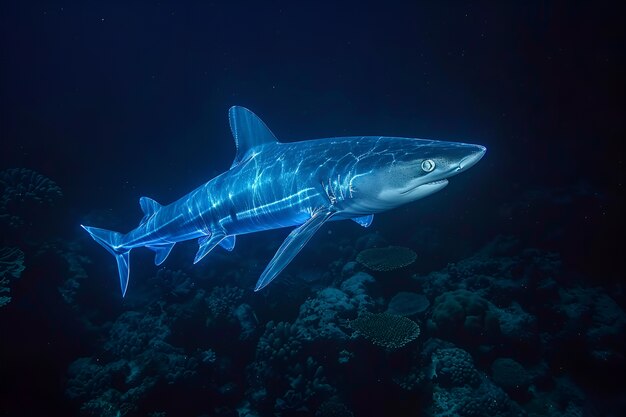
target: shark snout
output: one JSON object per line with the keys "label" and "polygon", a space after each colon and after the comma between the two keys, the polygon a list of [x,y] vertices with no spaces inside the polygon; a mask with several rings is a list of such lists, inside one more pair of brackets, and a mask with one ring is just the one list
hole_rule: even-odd
{"label": "shark snout", "polygon": [[472,145],[473,149],[469,155],[465,157],[459,162],[456,171],[463,171],[468,169],[474,165],[483,157],[486,152],[486,147],[479,145]]}

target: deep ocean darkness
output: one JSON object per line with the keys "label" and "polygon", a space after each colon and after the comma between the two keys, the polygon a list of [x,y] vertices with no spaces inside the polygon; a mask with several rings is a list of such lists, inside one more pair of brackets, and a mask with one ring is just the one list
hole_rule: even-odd
{"label": "deep ocean darkness", "polygon": [[[601,417],[626,415],[626,296],[624,284],[624,140],[626,136],[625,8],[622,2],[445,2],[345,1],[192,2],[1,2],[0,14],[0,416],[208,417],[316,416]],[[229,169],[236,152],[226,113],[235,104],[255,111],[282,142],[341,136],[378,135],[477,143],[489,149],[481,161],[434,195],[376,216],[368,229],[349,221],[326,223],[272,285],[253,293],[255,282],[289,232],[288,228],[239,236],[232,253],[218,247],[195,266],[196,241],[178,243],[164,264],[155,267],[151,250],[133,250],[128,294],[121,298],[115,260],[80,227],[81,223],[128,233],[143,217],[137,201],[144,195],[166,205]]]}

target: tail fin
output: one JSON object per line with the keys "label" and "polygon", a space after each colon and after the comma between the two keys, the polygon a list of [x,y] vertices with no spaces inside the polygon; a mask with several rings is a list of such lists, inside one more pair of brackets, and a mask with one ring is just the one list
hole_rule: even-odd
{"label": "tail fin", "polygon": [[126,249],[121,244],[123,234],[103,229],[81,225],[91,236],[93,239],[115,256],[117,263],[122,295],[124,297],[128,286],[129,276],[129,255],[130,249]]}

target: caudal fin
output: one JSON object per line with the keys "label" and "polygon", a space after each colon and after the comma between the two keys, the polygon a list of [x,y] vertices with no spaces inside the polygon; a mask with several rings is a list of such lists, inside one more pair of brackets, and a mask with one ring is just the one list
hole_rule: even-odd
{"label": "caudal fin", "polygon": [[129,276],[129,255],[130,249],[126,249],[121,244],[123,234],[120,233],[103,229],[81,225],[91,236],[92,238],[110,252],[116,258],[122,295],[124,297],[128,286]]}

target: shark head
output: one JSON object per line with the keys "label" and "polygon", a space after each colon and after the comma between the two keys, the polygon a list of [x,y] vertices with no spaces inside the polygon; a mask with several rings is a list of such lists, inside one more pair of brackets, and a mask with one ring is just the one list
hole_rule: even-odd
{"label": "shark head", "polygon": [[353,197],[350,202],[351,207],[348,211],[364,213],[373,213],[387,210],[428,196],[444,188],[448,183],[449,178],[467,170],[478,162],[485,154],[486,148],[480,145],[463,143],[401,138],[380,138],[374,152],[364,158],[356,165],[350,180],[350,189]]}

